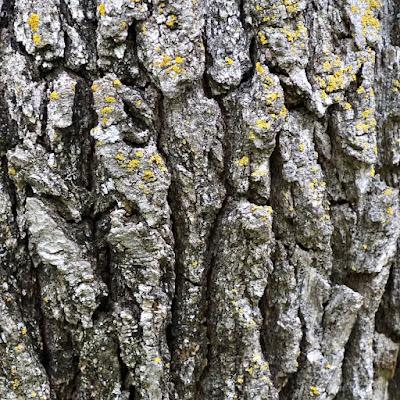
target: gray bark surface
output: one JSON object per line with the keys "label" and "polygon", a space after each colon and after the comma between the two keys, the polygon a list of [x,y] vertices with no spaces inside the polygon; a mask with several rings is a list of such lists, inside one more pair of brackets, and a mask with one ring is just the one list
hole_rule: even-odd
{"label": "gray bark surface", "polygon": [[0,400],[85,400],[400,400],[400,270],[398,245],[400,230],[399,197],[400,129],[400,0],[40,0],[0,0]]}

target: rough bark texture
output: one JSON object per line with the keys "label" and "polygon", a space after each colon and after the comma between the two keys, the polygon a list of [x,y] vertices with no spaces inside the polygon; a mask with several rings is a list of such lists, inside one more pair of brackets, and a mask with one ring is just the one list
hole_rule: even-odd
{"label": "rough bark texture", "polygon": [[399,199],[400,145],[400,0],[58,0],[0,0],[0,279],[0,400],[33,399],[130,400],[235,400],[400,400],[400,271],[398,243],[400,231]]}

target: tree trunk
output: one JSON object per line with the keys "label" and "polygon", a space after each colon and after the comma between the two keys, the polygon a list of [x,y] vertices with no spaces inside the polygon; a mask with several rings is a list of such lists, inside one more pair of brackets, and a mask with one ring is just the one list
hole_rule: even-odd
{"label": "tree trunk", "polygon": [[400,264],[397,245],[400,232],[399,196],[400,130],[400,0],[97,0],[0,0],[0,151],[0,399],[187,400],[400,400]]}

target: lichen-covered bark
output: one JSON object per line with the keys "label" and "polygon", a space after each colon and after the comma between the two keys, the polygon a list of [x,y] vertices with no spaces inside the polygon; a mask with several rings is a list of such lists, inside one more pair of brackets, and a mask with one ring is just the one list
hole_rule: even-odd
{"label": "lichen-covered bark", "polygon": [[400,399],[400,271],[398,246],[400,231],[399,189],[400,137],[400,4],[398,0],[34,0],[0,0],[0,398],[6,400],[38,399],[45,400],[173,400],[396,400]]}

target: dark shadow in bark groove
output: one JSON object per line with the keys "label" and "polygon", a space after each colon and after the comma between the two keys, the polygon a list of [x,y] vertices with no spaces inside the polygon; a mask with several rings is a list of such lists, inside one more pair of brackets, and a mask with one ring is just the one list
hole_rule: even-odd
{"label": "dark shadow in bark groove", "polygon": [[10,28],[9,27],[13,19],[13,17],[15,9],[15,0],[6,0],[3,4],[0,11],[0,29],[6,28]]}
{"label": "dark shadow in bark groove", "polygon": [[393,314],[400,313],[395,304],[391,303],[391,299],[395,298],[397,289],[395,286],[398,283],[395,275],[396,273],[395,269],[399,267],[396,261],[391,267],[389,277],[385,287],[385,290],[375,318],[375,330],[379,333],[383,333],[393,341],[399,343],[400,341],[400,332],[393,330],[393,325],[389,324],[392,322]]}
{"label": "dark shadow in bark groove", "polygon": [[0,145],[0,154],[4,154],[10,149],[17,145],[19,141],[18,134],[18,127],[17,122],[12,119],[10,114],[8,105],[5,99],[6,94],[4,88],[0,86],[0,128],[1,132]]}
{"label": "dark shadow in bark groove", "polygon": [[206,280],[204,293],[204,297],[201,303],[205,304],[205,321],[207,336],[207,352],[206,357],[207,363],[200,375],[199,381],[196,384],[196,388],[195,399],[197,400],[204,399],[204,395],[202,387],[204,381],[206,377],[210,366],[211,348],[211,330],[212,328],[209,323],[210,317],[212,310],[212,304],[211,299],[212,291],[213,273],[216,260],[216,256],[218,251],[218,245],[222,219],[228,206],[229,196],[225,196],[221,207],[216,217],[208,238],[206,250],[207,257],[206,266],[207,264],[206,276]]}
{"label": "dark shadow in bark groove", "polygon": [[205,356],[207,363],[201,374],[196,386],[195,399],[198,400],[204,399],[204,395],[202,387],[204,381],[207,376],[210,364],[211,348],[211,327],[209,323],[210,317],[212,311],[211,304],[212,286],[214,266],[216,261],[216,256],[218,252],[219,239],[222,219],[227,209],[230,200],[234,198],[234,190],[230,183],[229,176],[229,168],[232,151],[232,142],[229,133],[228,121],[229,115],[224,105],[222,96],[215,96],[214,98],[218,104],[221,114],[224,134],[223,141],[223,155],[224,159],[223,170],[223,182],[226,193],[221,206],[216,216],[207,241],[206,252],[207,257],[205,265],[207,266],[205,288],[203,292],[204,296],[202,303],[205,304],[205,323],[207,335],[207,353]]}
{"label": "dark shadow in bark groove", "polygon": [[400,400],[400,356],[398,356],[396,368],[393,378],[389,381],[389,388],[388,386],[389,398],[391,400]]}

